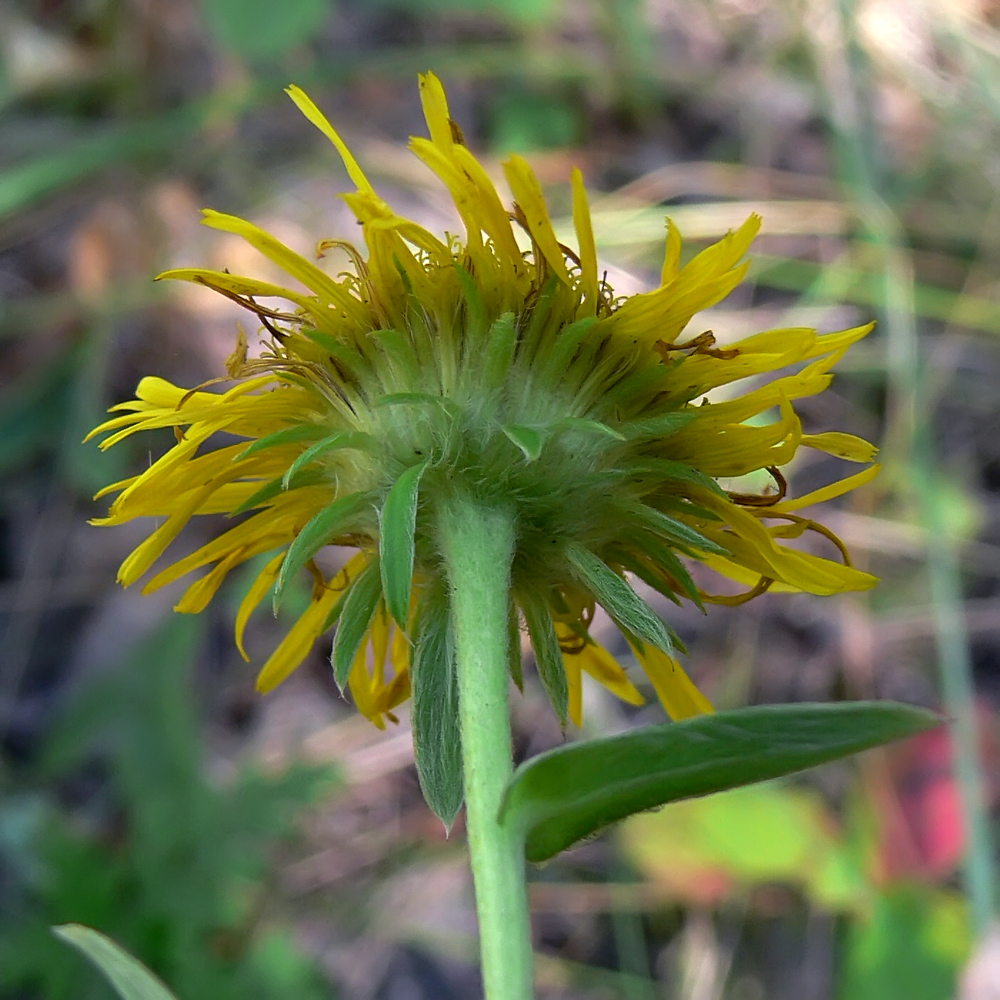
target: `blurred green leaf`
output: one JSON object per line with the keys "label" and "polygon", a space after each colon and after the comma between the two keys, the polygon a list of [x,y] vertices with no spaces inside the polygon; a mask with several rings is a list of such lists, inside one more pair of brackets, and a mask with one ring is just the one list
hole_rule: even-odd
{"label": "blurred green leaf", "polygon": [[620,836],[627,856],[639,871],[683,897],[688,889],[702,899],[706,888],[714,882],[721,894],[734,882],[749,885],[783,881],[802,888],[809,898],[828,910],[860,912],[868,905],[872,892],[857,852],[846,843],[836,819],[815,790],[767,783],[674,803],[670,809],[632,816],[623,823]]}
{"label": "blurred green leaf", "polygon": [[578,142],[582,129],[576,109],[567,102],[557,97],[505,89],[497,94],[491,108],[490,146],[499,154],[522,153],[537,150],[572,146]]}
{"label": "blurred green leaf", "polygon": [[52,928],[57,936],[83,953],[112,983],[122,1000],[176,1000],[167,988],[144,966],[109,938],[90,928],[75,923]]}
{"label": "blurred green leaf", "polygon": [[104,167],[137,155],[156,153],[174,146],[194,131],[202,119],[202,109],[191,106],[153,120],[115,127],[103,134],[66,143],[58,152],[39,156],[27,162],[0,172],[0,219],[37,202],[56,191]]}
{"label": "blurred green leaf", "polygon": [[[247,767],[223,785],[205,779],[199,715],[191,696],[191,672],[207,621],[203,617],[171,616],[166,625],[130,650],[120,668],[90,685],[67,712],[39,762],[39,771],[50,777],[77,773],[80,765],[102,761],[111,779],[94,814],[117,816],[113,827],[92,829],[60,820],[56,813],[37,836],[35,846],[44,874],[30,888],[30,905],[13,921],[0,909],[0,993],[23,991],[52,1000],[96,1000],[110,995],[104,982],[80,983],[78,960],[47,930],[52,924],[79,923],[94,927],[120,942],[184,998],[210,997],[214,1000],[281,1000],[292,991],[298,1000],[320,1000],[330,994],[310,959],[289,949],[259,952],[257,913],[263,899],[271,845],[292,833],[298,811],[330,786],[334,773],[328,768],[293,766],[280,774],[262,774]],[[290,976],[303,986],[285,989]]]}
{"label": "blurred green leaf", "polygon": [[870,918],[853,922],[847,932],[845,961],[837,995],[842,1000],[883,1000],[898,997],[908,1000],[950,1000],[955,994],[958,971],[968,958],[972,945],[972,933],[967,906],[958,892],[925,886],[903,886],[879,898]]}
{"label": "blurred green leaf", "polygon": [[509,783],[499,820],[525,837],[527,859],[542,862],[603,827],[626,816],[671,802],[780,776],[935,727],[942,721],[933,713],[893,702],[859,702],[830,704],[764,706],[730,711],[637,730],[623,735],[571,744],[539,755],[519,767]]}
{"label": "blurred green leaf", "polygon": [[95,443],[81,447],[82,438],[104,418],[103,384],[103,337],[90,333],[54,359],[30,372],[23,381],[0,398],[0,475],[28,466],[43,457],[56,456],[63,477],[71,486],[91,495],[105,484],[123,478],[128,449],[99,452]]}
{"label": "blurred green leaf", "polygon": [[523,22],[527,24],[536,24],[544,22],[551,17],[557,8],[556,0],[480,0],[480,5],[511,20]]}
{"label": "blurred green leaf", "polygon": [[279,997],[294,1000],[316,996],[316,975],[311,963],[305,959],[289,929],[269,927],[254,944],[249,960],[251,966],[262,980],[273,984]]}
{"label": "blurred green leaf", "polygon": [[[989,333],[1000,333],[1000,305],[989,298],[962,293],[924,283],[915,283],[913,289],[913,308],[918,316]],[[754,253],[751,277],[762,286],[802,292],[823,276],[829,277],[830,266],[812,261],[798,260]],[[839,300],[878,308],[886,305],[886,293],[882,275],[876,271],[841,266],[849,283],[836,295]]]}
{"label": "blurred green leaf", "polygon": [[68,415],[72,384],[78,358],[78,351],[69,350],[0,399],[0,475],[31,463],[42,454],[57,449]]}
{"label": "blurred green leaf", "polygon": [[548,19],[556,8],[555,0],[370,0],[373,4],[387,8],[404,10],[408,12],[428,15],[448,11],[460,11],[468,13],[492,13],[511,21],[529,24],[543,22]]}
{"label": "blurred green leaf", "polygon": [[331,0],[282,0],[281,4],[268,0],[203,0],[204,13],[212,32],[222,45],[251,60],[264,61],[276,58],[307,42],[316,35],[333,8]]}

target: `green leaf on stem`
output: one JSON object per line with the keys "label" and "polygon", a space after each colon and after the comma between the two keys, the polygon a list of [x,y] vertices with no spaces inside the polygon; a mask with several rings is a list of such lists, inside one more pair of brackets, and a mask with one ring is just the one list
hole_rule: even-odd
{"label": "green leaf on stem", "polygon": [[763,706],[734,710],[646,728],[622,735],[571,744],[540,755],[521,765],[510,780],[500,812],[500,822],[524,837],[527,859],[543,862],[583,838],[624,817],[681,799],[699,796],[788,774],[939,726],[942,718],[925,710],[893,702],[846,703]]}
{"label": "green leaf on stem", "polygon": [[728,550],[708,539],[697,530],[661,511],[641,503],[624,505],[628,516],[635,518],[647,528],[656,534],[671,541],[675,546],[686,552],[691,549],[700,552],[706,552],[727,556],[731,555]]}
{"label": "green leaf on stem", "polygon": [[54,934],[78,950],[94,964],[107,978],[122,1000],[176,1000],[165,985],[138,961],[108,937],[90,928],[77,924],[68,924],[52,928]]}
{"label": "green leaf on stem", "polygon": [[[649,456],[643,456],[626,467],[629,476],[652,476],[662,480],[692,483],[720,496],[726,496],[725,492],[715,479],[683,462]],[[718,516],[714,515],[710,519],[718,520]]]}
{"label": "green leaf on stem", "polygon": [[471,275],[461,264],[455,261],[454,266],[466,303],[466,315],[465,320],[466,334],[472,344],[480,345],[489,328],[488,311],[478,287]]}
{"label": "green leaf on stem", "polygon": [[563,328],[554,340],[543,362],[546,374],[560,374],[570,363],[579,350],[581,344],[597,321],[596,317],[590,316],[576,321]]}
{"label": "green leaf on stem", "polygon": [[373,404],[374,409],[397,406],[418,406],[431,405],[439,408],[452,417],[457,417],[461,412],[459,406],[452,400],[444,396],[420,392],[399,392],[380,396]]}
{"label": "green leaf on stem", "polygon": [[420,365],[410,336],[395,330],[389,329],[374,331],[369,335],[385,356],[398,380],[403,383],[413,384],[420,380]]}

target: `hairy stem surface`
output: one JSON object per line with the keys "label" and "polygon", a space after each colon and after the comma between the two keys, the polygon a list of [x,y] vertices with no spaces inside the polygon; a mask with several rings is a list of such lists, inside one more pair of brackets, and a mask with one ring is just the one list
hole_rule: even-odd
{"label": "hairy stem surface", "polygon": [[514,544],[513,523],[508,514],[465,500],[455,500],[440,520],[441,539],[451,591],[452,617],[457,669],[468,839],[475,890],[486,1000],[530,1000],[532,993],[532,956],[522,843],[500,825],[497,819],[503,793],[512,772],[511,741],[508,701],[508,596]]}

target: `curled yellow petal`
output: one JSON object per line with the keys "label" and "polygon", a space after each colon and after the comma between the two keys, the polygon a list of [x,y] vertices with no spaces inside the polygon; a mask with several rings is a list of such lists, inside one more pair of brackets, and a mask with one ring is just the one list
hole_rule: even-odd
{"label": "curled yellow petal", "polygon": [[532,169],[522,157],[515,155],[503,164],[505,174],[516,202],[520,208],[528,231],[550,268],[567,285],[570,281],[563,254],[555,234],[540,185]]}
{"label": "curled yellow petal", "polygon": [[[399,641],[400,631],[382,605],[377,612],[368,636],[356,655],[347,681],[358,710],[380,729],[385,727],[383,716],[389,715],[398,704],[410,695],[410,686],[408,654],[408,643]],[[385,678],[386,657],[391,648],[390,659],[396,674],[387,682]],[[372,652],[372,664],[368,663],[369,644]]]}
{"label": "curled yellow petal", "polygon": [[667,231],[664,263],[661,270],[661,286],[666,286],[672,283],[679,276],[682,245],[682,239],[679,229],[674,221],[668,217],[666,221]]}
{"label": "curled yellow petal", "polygon": [[826,432],[817,434],[804,435],[801,444],[825,452],[839,458],[854,462],[869,463],[874,461],[878,453],[878,448],[869,442],[857,436],[841,432]]}
{"label": "curled yellow petal", "polygon": [[374,189],[339,135],[313,101],[298,86],[290,85],[285,91],[307,119],[328,138],[336,148],[342,159],[349,176],[359,190],[374,193]]}
{"label": "curled yellow petal", "polygon": [[266,231],[245,220],[206,208],[203,212],[203,225],[240,236],[252,246],[318,295],[349,311],[357,304],[351,302],[349,292],[308,260],[291,250]]}
{"label": "curled yellow petal", "polygon": [[811,505],[825,502],[845,494],[870,482],[880,473],[881,465],[875,464],[869,468],[797,498],[783,501],[769,508],[770,512],[776,514],[796,511]]}
{"label": "curled yellow petal", "polygon": [[[761,218],[753,213],[742,226],[696,256],[670,281],[652,292],[635,295],[628,299],[614,315],[617,335],[651,344],[657,340],[672,343],[695,313],[721,301],[745,276],[747,265],[738,265],[760,228]],[[663,267],[666,274],[668,262],[672,271],[675,266],[673,254],[679,259],[680,247],[670,248],[668,231],[668,260]]]}
{"label": "curled yellow petal", "polygon": [[235,550],[222,560],[207,574],[190,585],[174,609],[176,612],[193,614],[201,613],[215,595],[228,574],[234,567],[249,557],[239,550]]}
{"label": "curled yellow petal", "polygon": [[684,462],[713,477],[735,477],[770,466],[781,466],[790,461],[798,447],[801,439],[801,422],[787,398],[781,401],[781,417],[776,423],[760,427],[739,424],[723,425],[710,436],[700,432],[698,421],[676,435],[669,443],[670,458]]}
{"label": "curled yellow petal", "polygon": [[581,637],[571,622],[558,620],[554,622],[557,637],[561,645],[563,661],[567,679],[569,699],[568,709],[570,719],[578,726],[582,725],[582,673],[585,672],[623,701],[635,705],[642,705],[645,700],[629,679],[623,668],[605,648],[592,640]]}
{"label": "curled yellow petal", "polygon": [[652,646],[632,647],[668,715],[675,721],[715,712],[712,705],[691,680],[675,658]]}
{"label": "curled yellow petal", "polygon": [[238,651],[244,660],[249,662],[250,658],[245,649],[244,642],[245,629],[252,614],[263,600],[276,581],[285,555],[283,550],[272,558],[257,575],[243,599],[238,609],[235,622],[235,640]]}
{"label": "curled yellow petal", "polygon": [[580,657],[563,654],[564,669],[566,677],[568,694],[568,713],[570,721],[578,727],[582,727],[582,675]]}
{"label": "curled yellow petal", "polygon": [[633,705],[642,705],[645,699],[628,677],[625,671],[610,652],[597,643],[588,643],[577,657],[583,670],[623,701]]}
{"label": "curled yellow petal", "polygon": [[580,254],[581,278],[581,288],[590,315],[596,314],[598,301],[598,274],[596,245],[592,228],[590,212],[582,174],[579,169],[574,168],[572,174],[573,218]]}
{"label": "curled yellow petal", "polygon": [[443,150],[449,151],[454,142],[450,117],[446,94],[438,77],[432,71],[418,76],[420,96],[425,117],[431,136],[432,142]]}
{"label": "curled yellow petal", "polygon": [[256,687],[262,694],[270,691],[283,681],[301,664],[323,632],[327,617],[341,596],[346,585],[355,578],[367,563],[368,557],[365,553],[357,553],[323,589],[318,598],[314,598],[267,661],[257,677]]}
{"label": "curled yellow petal", "polygon": [[339,593],[332,589],[326,589],[318,600],[313,601],[294,624],[258,674],[256,687],[259,692],[266,693],[272,690],[289,676],[304,660],[321,634],[326,618],[339,597]]}

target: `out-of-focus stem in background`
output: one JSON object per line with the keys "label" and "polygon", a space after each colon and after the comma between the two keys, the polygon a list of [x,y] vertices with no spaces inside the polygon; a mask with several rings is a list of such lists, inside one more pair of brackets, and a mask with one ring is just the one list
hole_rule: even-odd
{"label": "out-of-focus stem in background", "polygon": [[926,398],[915,318],[913,265],[901,224],[883,196],[875,131],[869,112],[871,100],[862,100],[868,68],[865,53],[853,36],[857,22],[854,0],[840,0],[838,11],[826,4],[812,5],[823,20],[822,44],[814,45],[820,78],[825,83],[829,117],[835,133],[839,174],[846,193],[853,201],[858,218],[881,263],[880,321],[886,348],[887,413],[884,445],[885,483],[904,504],[911,503],[926,534],[928,584],[942,695],[950,722],[955,776],[959,788],[965,833],[964,882],[976,935],[981,938],[993,922],[996,902],[993,854],[979,751],[970,648],[964,617],[962,585],[954,535],[951,530],[931,430],[932,400]]}

